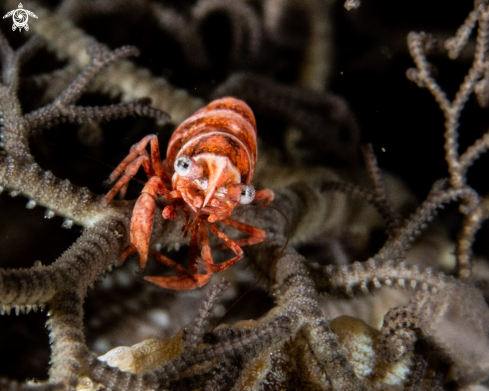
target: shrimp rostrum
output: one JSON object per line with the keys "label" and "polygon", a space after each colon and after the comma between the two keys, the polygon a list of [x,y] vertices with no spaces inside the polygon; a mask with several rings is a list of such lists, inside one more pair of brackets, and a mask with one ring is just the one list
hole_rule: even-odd
{"label": "shrimp rostrum", "polygon": [[[139,255],[139,266],[144,269],[149,255],[175,270],[179,274],[175,276],[144,277],[149,281],[165,288],[179,290],[190,290],[205,285],[214,273],[225,270],[243,257],[241,246],[259,243],[266,237],[264,231],[231,218],[234,207],[263,199],[265,204],[273,200],[274,194],[272,190],[264,189],[256,192],[251,184],[257,157],[257,144],[256,123],[253,113],[247,104],[235,98],[225,97],[214,101],[195,113],[181,124],[172,135],[168,145],[166,161],[161,162],[157,135],[148,135],[132,147],[130,152],[109,177],[112,182],[118,180],[102,201],[106,204],[119,192],[124,194],[130,180],[142,165],[148,179],[135,205],[131,219],[130,238],[131,243],[122,253],[122,260],[136,251]],[[189,265],[188,270],[160,253],[149,249],[150,240],[156,206],[156,200],[159,195],[171,202],[161,211],[164,219],[176,218],[178,208],[185,212],[185,223],[182,231],[190,236]],[[208,229],[235,253],[234,257],[219,264],[214,264],[209,243]],[[250,235],[243,239],[233,240],[218,229],[216,225],[217,221]],[[145,149],[150,144],[150,153]]]}

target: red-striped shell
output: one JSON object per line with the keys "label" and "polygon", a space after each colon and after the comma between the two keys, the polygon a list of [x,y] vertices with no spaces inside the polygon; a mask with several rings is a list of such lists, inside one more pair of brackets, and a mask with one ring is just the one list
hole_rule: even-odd
{"label": "red-striped shell", "polygon": [[232,164],[237,168],[241,175],[241,183],[251,183],[257,158],[256,129],[256,122],[252,111],[248,105],[239,99],[226,97],[213,101],[205,107],[199,110],[186,120],[175,130],[168,144],[167,155],[168,168],[174,173],[174,164],[176,159],[184,155],[192,157],[205,153],[228,157]]}

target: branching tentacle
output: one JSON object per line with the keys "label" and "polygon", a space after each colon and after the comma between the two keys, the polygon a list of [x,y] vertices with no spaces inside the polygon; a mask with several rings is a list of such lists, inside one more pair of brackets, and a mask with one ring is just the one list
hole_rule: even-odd
{"label": "branching tentacle", "polygon": [[138,391],[157,388],[157,379],[155,375],[151,373],[145,374],[134,374],[122,371],[116,368],[110,366],[106,363],[97,359],[96,355],[90,354],[86,361],[90,377],[94,382],[98,382],[105,385],[107,390],[114,390],[124,389]]}
{"label": "branching tentacle", "polygon": [[36,267],[29,269],[0,270],[0,301],[3,306],[34,306],[43,305],[50,301],[59,290],[70,288],[75,280],[79,286],[86,287],[90,285],[106,270],[111,266],[117,263],[123,244],[127,239],[127,221],[111,220],[107,222],[102,222],[85,231],[79,239],[55,262],[51,265],[47,266]]}
{"label": "branching tentacle", "polygon": [[70,387],[76,387],[80,375],[84,370],[84,362],[88,354],[88,349],[86,345],[83,330],[83,326],[82,299],[80,293],[75,290],[62,290],[56,294],[50,302],[49,319],[46,324],[50,332],[50,339],[52,346],[52,360],[53,364],[50,369],[50,381],[56,383],[60,382]]}
{"label": "branching tentacle", "polygon": [[[442,273],[437,273],[429,268],[420,268],[418,265],[410,266],[402,262],[397,264],[393,261],[389,260],[385,261],[379,261],[372,258],[365,262],[355,262],[350,265],[337,266],[331,265],[324,267],[317,265],[311,265],[312,270],[321,271],[321,277],[315,279],[316,285],[319,291],[337,295],[345,294],[350,297],[356,294],[367,294],[384,286],[388,287],[395,286],[411,289],[419,288],[425,291],[429,291],[435,293],[444,286],[447,277]],[[314,276],[319,275],[315,272]]]}
{"label": "branching tentacle", "polygon": [[375,257],[380,260],[385,259],[401,259],[410,247],[412,242],[426,229],[428,223],[434,219],[439,209],[443,208],[445,204],[456,201],[462,201],[460,208],[461,211],[467,214],[474,210],[477,206],[479,202],[479,196],[471,187],[462,187],[457,189],[449,188],[441,191],[444,180],[435,182],[427,198],[417,210],[405,221],[402,228],[398,231],[397,235],[387,242]]}
{"label": "branching tentacle", "polygon": [[[110,72],[106,72],[92,83],[90,89],[96,91],[113,95],[122,95],[122,101],[128,102],[143,98],[150,98],[154,107],[169,113],[174,123],[179,124],[196,110],[204,105],[203,100],[189,94],[182,89],[177,89],[164,78],[154,76],[151,72],[128,61],[120,61],[110,68]],[[39,16],[39,22],[32,25],[32,30],[37,34],[50,42],[50,47],[56,51],[56,55],[63,59],[70,58],[76,62],[80,68],[85,67],[89,61],[86,52],[89,46],[95,44],[95,39],[89,36],[82,30],[76,27],[62,16],[52,12],[38,4],[29,4],[30,9]]]}
{"label": "branching tentacle", "polygon": [[182,337],[185,342],[185,354],[190,355],[198,349],[198,347],[202,342],[206,327],[212,314],[211,311],[214,306],[216,301],[229,286],[229,281],[223,280],[222,282],[213,286],[199,312],[197,317],[191,326],[185,329],[184,336]]}
{"label": "branching tentacle", "polygon": [[103,209],[97,206],[99,197],[94,194],[84,187],[81,188],[72,184],[68,180],[62,181],[54,176],[50,171],[43,171],[37,164],[32,162],[19,160],[7,155],[0,154],[0,190],[8,190],[13,196],[22,194],[33,202],[28,205],[29,209],[38,204],[47,208],[46,217],[50,218],[57,214],[63,216],[72,223],[80,224],[86,227],[93,226],[102,216],[96,217]]}
{"label": "branching tentacle", "polygon": [[148,105],[147,103],[142,100],[129,103],[123,103],[106,106],[88,107],[70,105],[68,106],[60,106],[58,105],[48,106],[25,115],[24,118],[30,126],[32,131],[40,129],[48,129],[59,124],[67,122],[81,124],[90,121],[98,122],[115,120],[135,115],[158,119],[162,123],[169,121],[169,116],[165,113]]}

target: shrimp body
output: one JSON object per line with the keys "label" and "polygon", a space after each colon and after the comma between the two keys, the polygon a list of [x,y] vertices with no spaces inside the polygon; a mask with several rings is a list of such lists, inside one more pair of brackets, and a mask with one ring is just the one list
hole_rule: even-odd
{"label": "shrimp body", "polygon": [[207,106],[201,109],[181,124],[174,132],[169,142],[167,152],[167,162],[172,178],[172,188],[178,191],[187,204],[196,214],[198,210],[205,214],[209,214],[212,222],[230,217],[233,209],[240,200],[240,196],[243,191],[243,185],[247,185],[252,181],[257,155],[256,126],[255,119],[251,110],[244,102],[233,98],[224,98],[212,102]]}
{"label": "shrimp body", "polygon": [[[239,260],[244,255],[240,246],[262,242],[266,236],[263,231],[230,218],[237,204],[245,204],[262,199],[267,203],[273,199],[273,191],[266,189],[256,192],[251,185],[257,157],[257,143],[256,122],[250,107],[237,98],[226,97],[214,101],[191,116],[177,128],[170,139],[165,162],[160,161],[158,141],[155,135],[149,135],[132,147],[130,153],[111,175],[111,181],[121,177],[104,199],[105,204],[120,191],[124,192],[129,180],[142,165],[148,177],[148,181],[136,203],[131,221],[131,245],[123,252],[123,258],[134,252],[139,252],[140,267],[144,268],[149,253],[158,260],[178,272],[179,276],[145,277],[149,281],[166,288],[181,290],[193,289],[207,283],[213,273],[224,270]],[[186,214],[183,233],[190,232],[190,258],[188,271],[163,255],[154,251],[149,251],[149,243],[155,210],[155,199],[159,194],[171,202],[164,209],[162,214],[165,219],[176,217],[178,207]],[[222,240],[226,246],[235,252],[236,256],[227,261],[217,265],[213,263],[208,237],[208,229]],[[217,220],[240,231],[248,233],[249,237],[235,241],[229,238],[215,226]],[[145,149],[149,142],[151,152],[150,156]]]}

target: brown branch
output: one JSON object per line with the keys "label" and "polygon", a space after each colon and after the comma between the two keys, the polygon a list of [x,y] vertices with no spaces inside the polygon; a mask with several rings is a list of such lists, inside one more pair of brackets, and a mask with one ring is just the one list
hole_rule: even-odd
{"label": "brown branch", "polygon": [[[90,91],[96,91],[113,95],[122,95],[123,102],[129,102],[143,98],[150,98],[154,107],[170,114],[173,123],[179,124],[204,104],[202,100],[191,95],[181,89],[176,88],[163,78],[154,76],[151,72],[128,61],[120,61],[93,81]],[[78,64],[80,70],[88,64],[89,58],[85,53],[90,45],[96,42],[96,40],[61,16],[54,13],[36,3],[28,2],[25,6],[39,16],[39,20],[33,25],[31,30],[49,42],[49,47],[54,50],[57,56],[62,59],[69,59]],[[17,6],[14,2],[8,5]]]}
{"label": "brown branch", "polygon": [[105,271],[110,267],[117,264],[119,255],[128,240],[127,233],[128,219],[114,217],[101,222],[86,230],[78,240],[55,262],[48,266],[39,266],[28,269],[0,269],[0,302],[5,306],[27,305],[34,306],[45,304],[51,300],[55,294],[61,290],[70,288],[75,284],[84,290],[90,285]]}

